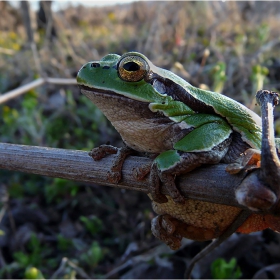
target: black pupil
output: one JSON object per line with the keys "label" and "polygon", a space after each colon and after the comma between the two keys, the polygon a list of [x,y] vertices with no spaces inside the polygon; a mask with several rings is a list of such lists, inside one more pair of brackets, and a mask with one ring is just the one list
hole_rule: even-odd
{"label": "black pupil", "polygon": [[134,62],[128,62],[124,64],[123,68],[128,71],[136,71],[140,70],[140,66],[136,63]]}

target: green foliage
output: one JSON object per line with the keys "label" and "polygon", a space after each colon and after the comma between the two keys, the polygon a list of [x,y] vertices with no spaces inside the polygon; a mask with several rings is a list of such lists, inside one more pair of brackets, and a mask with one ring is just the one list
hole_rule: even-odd
{"label": "green foliage", "polygon": [[217,258],[211,265],[211,270],[212,278],[215,279],[237,279],[241,277],[242,275],[242,273],[239,266],[237,266],[237,263],[235,258],[232,258],[228,263],[223,259],[221,258]]}
{"label": "green foliage", "polygon": [[53,259],[48,259],[49,254],[51,253],[52,249],[46,245],[41,244],[41,242],[37,236],[33,233],[30,238],[26,246],[26,250],[15,252],[13,255],[14,261],[7,267],[0,269],[0,277],[8,273],[11,273],[16,270],[24,270],[24,279],[45,279],[40,269],[44,269],[46,266],[52,268],[56,267],[56,262],[53,261]]}
{"label": "green foliage", "polygon": [[11,198],[20,198],[30,196],[38,195],[43,193],[43,188],[40,186],[50,180],[49,178],[43,178],[42,176],[30,174],[17,173],[13,172],[9,172],[5,170],[0,170],[0,176],[2,180],[2,182],[6,182],[7,183],[9,187],[7,190],[10,197]]}
{"label": "green foliage", "polygon": [[10,141],[14,138],[14,135],[18,127],[17,122],[19,118],[19,111],[6,105],[5,105],[1,107],[0,106],[0,111],[2,118],[2,122],[0,126],[0,132],[3,140],[1,140],[5,142]]}
{"label": "green foliage", "polygon": [[211,71],[212,77],[214,82],[212,87],[213,91],[221,93],[223,91],[224,85],[226,81],[227,77],[226,76],[226,64],[223,62],[219,62],[215,64]]}
{"label": "green foliage", "polygon": [[268,68],[265,67],[258,64],[253,66],[252,65],[252,70],[250,78],[252,82],[252,91],[254,95],[258,89],[259,90],[263,88],[264,87],[264,83],[267,76],[269,72]]}
{"label": "green foliage", "polygon": [[92,215],[93,216],[88,217],[82,216],[80,217],[80,221],[84,224],[88,232],[92,235],[94,235],[102,230],[103,226],[103,224],[102,220],[97,217]]}
{"label": "green foliage", "polygon": [[107,121],[103,114],[87,99],[81,95],[81,104],[77,105],[73,98],[73,92],[67,91],[65,97],[65,105],[61,109],[56,111],[50,116],[46,114],[36,92],[31,91],[24,95],[20,109],[12,108],[6,105],[0,107],[0,115],[2,115],[2,120],[0,120],[0,141],[5,142],[10,142],[19,144],[34,145],[66,148],[73,149],[82,149],[89,150],[94,147],[99,140],[99,128],[102,127],[111,135],[116,132]]}
{"label": "green foliage", "polygon": [[43,143],[42,138],[44,134],[43,127],[44,129],[44,122],[47,122],[42,117],[42,108],[38,104],[37,95],[34,91],[30,91],[30,92],[24,95],[22,103],[20,109],[11,108],[5,105],[2,108],[2,118],[3,123],[0,127],[1,136],[4,138],[3,141],[7,138],[12,142],[20,144],[39,145]]}
{"label": "green foliage", "polygon": [[94,241],[86,252],[82,254],[81,255],[80,259],[89,266],[92,267],[96,267],[101,260],[103,259],[104,255],[104,253],[102,249],[97,241]]}
{"label": "green foliage", "polygon": [[73,246],[73,243],[71,239],[67,238],[66,238],[60,234],[58,234],[57,237],[57,246],[60,251],[66,251]]}
{"label": "green foliage", "polygon": [[15,260],[19,265],[20,267],[25,268],[31,266],[38,267],[42,267],[48,261],[44,258],[51,252],[51,248],[45,245],[42,245],[40,241],[36,235],[32,234],[30,239],[28,242],[27,247],[27,251],[25,252],[21,251],[17,252],[14,253],[13,256]]}
{"label": "green foliage", "polygon": [[268,24],[267,23],[263,23],[259,25],[258,24],[257,33],[258,39],[260,43],[261,44],[262,44],[267,41],[268,37],[269,39],[270,28]]}
{"label": "green foliage", "polygon": [[74,181],[72,181],[60,178],[54,178],[50,184],[45,186],[44,191],[45,196],[48,203],[52,203],[53,202],[58,203],[65,198],[67,198],[69,195],[73,197],[76,195],[79,189],[79,185]]}

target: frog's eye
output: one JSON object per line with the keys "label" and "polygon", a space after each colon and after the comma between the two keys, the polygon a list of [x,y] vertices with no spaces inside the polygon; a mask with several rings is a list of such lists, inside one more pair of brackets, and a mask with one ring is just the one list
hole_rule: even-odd
{"label": "frog's eye", "polygon": [[149,66],[148,64],[142,57],[134,55],[130,55],[132,56],[126,56],[122,58],[121,59],[118,64],[118,74],[121,79],[128,82],[136,82],[142,80],[147,74],[149,70]]}

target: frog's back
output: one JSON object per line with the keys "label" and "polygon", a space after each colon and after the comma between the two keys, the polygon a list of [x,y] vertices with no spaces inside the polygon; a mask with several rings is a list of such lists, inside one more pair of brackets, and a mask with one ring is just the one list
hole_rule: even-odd
{"label": "frog's back", "polygon": [[261,138],[262,134],[261,123],[261,118],[257,114],[238,102],[221,94],[213,92],[200,90],[191,86],[191,93],[195,94],[197,99],[213,108],[215,113],[227,119],[228,123],[232,126],[233,130],[240,133],[242,140],[248,144],[253,148],[261,149]]}
{"label": "frog's back", "polygon": [[249,109],[245,106],[234,100],[228,97],[218,93],[203,90],[196,88],[185,82],[181,91],[179,99],[189,105],[194,111],[212,114],[217,114],[226,119],[233,129],[240,134],[243,141],[248,144],[253,148],[260,149],[261,147],[261,138],[262,134],[261,123],[261,118],[255,113]]}
{"label": "frog's back", "polygon": [[[172,85],[167,93],[167,94],[172,96],[173,98],[186,104],[193,110],[198,113],[217,114],[226,119],[233,129],[241,135],[242,140],[253,148],[260,149],[261,147],[261,119],[257,114],[238,102],[222,94],[200,89],[193,86],[183,79],[168,70],[160,69],[160,72],[162,76],[169,80]],[[173,82],[175,79],[176,83]]]}

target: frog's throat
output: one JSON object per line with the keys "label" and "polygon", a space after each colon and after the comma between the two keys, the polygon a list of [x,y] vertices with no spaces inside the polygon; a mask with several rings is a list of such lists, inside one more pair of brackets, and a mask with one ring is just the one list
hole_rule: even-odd
{"label": "frog's throat", "polygon": [[116,94],[111,94],[90,90],[84,90],[83,88],[82,93],[94,103],[104,114],[119,133],[128,147],[140,152],[147,152],[157,154],[173,148],[174,144],[187,134],[187,129],[181,127],[181,123],[176,123],[160,112],[152,112],[149,108],[148,103],[135,100]]}

